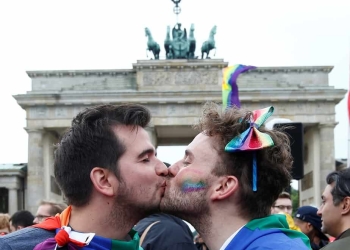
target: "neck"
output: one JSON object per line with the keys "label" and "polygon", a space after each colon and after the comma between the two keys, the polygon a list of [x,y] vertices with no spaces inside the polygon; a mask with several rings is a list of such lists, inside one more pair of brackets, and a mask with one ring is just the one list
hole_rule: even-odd
{"label": "neck", "polygon": [[211,216],[205,215],[206,218],[210,218],[205,221],[201,220],[193,219],[189,219],[189,221],[196,229],[202,237],[205,243],[208,247],[208,249],[219,249],[230,236],[239,229],[243,226],[249,222],[239,216],[233,215],[231,211],[224,211],[217,208],[212,210]]}
{"label": "neck", "polygon": [[133,220],[132,216],[119,208],[111,201],[101,201],[97,202],[92,202],[87,205],[83,207],[78,207],[72,206],[71,217],[70,215],[69,225],[76,231],[87,233],[94,233],[97,235],[107,238],[120,240],[124,240],[128,237],[128,233],[131,229],[137,222]]}
{"label": "neck", "polygon": [[336,233],[333,233],[336,235],[331,235],[337,238],[343,233],[347,230],[350,229],[350,218],[346,217],[345,216],[342,222],[341,220],[339,227],[338,225],[338,229]]}
{"label": "neck", "polygon": [[312,238],[312,242],[318,246],[320,245],[320,243],[321,239],[317,236],[316,235]]}

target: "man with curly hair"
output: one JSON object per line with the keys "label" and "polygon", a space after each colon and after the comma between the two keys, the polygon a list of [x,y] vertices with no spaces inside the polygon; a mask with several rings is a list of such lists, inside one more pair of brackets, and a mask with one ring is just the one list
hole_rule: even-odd
{"label": "man with curly hair", "polygon": [[251,112],[235,108],[228,108],[222,111],[220,106],[209,102],[205,107],[199,123],[195,126],[200,132],[186,149],[184,158],[180,160],[169,168],[169,177],[165,193],[161,203],[161,210],[175,215],[191,223],[203,238],[209,249],[233,249],[237,250],[246,249],[277,249],[281,250],[292,249],[310,249],[308,238],[300,232],[289,229],[285,215],[270,215],[270,208],[286,186],[290,185],[291,177],[292,158],[288,138],[283,132],[265,129],[263,124],[273,112],[273,107]]}

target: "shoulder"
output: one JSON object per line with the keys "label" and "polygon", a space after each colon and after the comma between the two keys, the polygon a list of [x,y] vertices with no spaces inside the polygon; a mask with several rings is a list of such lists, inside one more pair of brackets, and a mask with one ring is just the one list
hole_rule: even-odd
{"label": "shoulder", "polygon": [[32,250],[36,245],[50,237],[54,237],[55,233],[52,231],[48,231],[43,229],[35,228],[28,227],[9,234],[4,236],[0,238],[0,249],[3,250]]}
{"label": "shoulder", "polygon": [[[150,249],[154,250],[159,249],[165,250],[164,249],[170,250],[170,249],[174,250],[178,249],[189,250],[196,250],[193,240],[192,233],[184,222],[180,223],[178,221],[174,221],[170,219],[163,219],[152,226],[149,230],[143,242],[142,246],[145,250]],[[140,233],[141,238],[142,233]]]}
{"label": "shoulder", "polygon": [[186,225],[182,220],[180,224],[178,221],[166,220],[162,220],[155,224],[153,225],[149,231],[148,234],[156,234],[160,235],[161,234],[169,238],[169,237],[174,239],[172,240],[175,240],[183,242],[185,238],[189,238],[191,243],[193,243],[192,234],[187,225]]}
{"label": "shoulder", "polygon": [[290,238],[287,236],[283,234],[274,234],[270,235],[267,235],[264,237],[259,238],[252,244],[252,248],[248,248],[252,250],[259,249],[263,250],[264,249],[269,249],[290,250],[307,250],[309,249],[305,244],[300,238]]}
{"label": "shoulder", "polygon": [[326,250],[341,249],[347,249],[347,248],[350,244],[350,237],[344,237],[346,238],[342,238],[328,244],[324,247],[323,246],[322,250]]}
{"label": "shoulder", "polygon": [[[226,249],[228,250],[235,249],[258,250],[278,249],[281,250],[307,250],[309,249],[305,243],[303,242],[301,238],[291,238],[281,232],[275,231],[271,231],[271,233],[267,233],[261,234],[261,232],[249,233],[237,235],[230,243]],[[241,248],[237,248],[237,244],[241,246]]]}

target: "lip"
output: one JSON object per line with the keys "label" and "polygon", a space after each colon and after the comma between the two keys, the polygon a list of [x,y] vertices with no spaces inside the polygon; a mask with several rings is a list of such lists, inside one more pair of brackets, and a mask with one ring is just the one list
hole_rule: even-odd
{"label": "lip", "polygon": [[165,188],[167,186],[166,181],[164,181],[161,186],[163,188]]}

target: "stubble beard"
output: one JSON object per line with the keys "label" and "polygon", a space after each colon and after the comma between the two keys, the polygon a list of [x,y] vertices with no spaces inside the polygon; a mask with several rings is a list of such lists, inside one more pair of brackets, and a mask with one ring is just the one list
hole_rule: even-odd
{"label": "stubble beard", "polygon": [[131,222],[132,226],[142,219],[146,217],[151,214],[159,212],[159,205],[153,203],[152,204],[153,200],[147,203],[144,203],[137,200],[137,197],[142,197],[145,192],[145,189],[141,187],[136,190],[134,187],[129,187],[122,181],[118,189],[118,194],[114,201],[113,208],[110,215],[108,219],[109,223],[113,223],[117,227],[128,226]]}
{"label": "stubble beard", "polygon": [[191,224],[199,231],[206,230],[210,223],[210,212],[208,204],[205,197],[207,190],[203,190],[195,192],[185,193],[178,189],[169,189],[168,195],[162,199],[160,207],[162,212],[171,214],[189,222]]}

